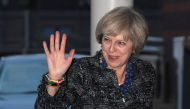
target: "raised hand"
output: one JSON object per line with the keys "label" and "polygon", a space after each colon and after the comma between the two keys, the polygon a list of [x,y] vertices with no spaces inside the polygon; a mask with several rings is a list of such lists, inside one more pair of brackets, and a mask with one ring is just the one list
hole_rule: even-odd
{"label": "raised hand", "polygon": [[65,56],[65,52],[66,40],[67,39],[66,34],[63,34],[62,36],[61,45],[60,42],[60,32],[56,31],[55,35],[53,34],[50,35],[50,49],[48,49],[47,44],[44,40],[43,42],[43,46],[45,51],[45,53],[47,57],[47,62],[48,66],[49,74],[48,74],[50,78],[54,80],[58,80],[62,78],[70,66],[73,59],[74,54],[75,50],[74,49],[70,50],[69,55],[68,57]]}

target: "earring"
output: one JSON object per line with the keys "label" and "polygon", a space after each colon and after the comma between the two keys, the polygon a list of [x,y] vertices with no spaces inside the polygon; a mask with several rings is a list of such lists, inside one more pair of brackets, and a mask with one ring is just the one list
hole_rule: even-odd
{"label": "earring", "polygon": [[135,50],[133,50],[133,54],[135,54]]}
{"label": "earring", "polygon": [[133,50],[131,56],[134,56],[135,54],[135,50]]}

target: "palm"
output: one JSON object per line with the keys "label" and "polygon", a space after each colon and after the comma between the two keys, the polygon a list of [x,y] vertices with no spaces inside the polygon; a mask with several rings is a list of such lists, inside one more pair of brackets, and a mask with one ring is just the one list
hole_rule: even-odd
{"label": "palm", "polygon": [[[60,33],[58,32],[56,32],[56,36],[52,35],[50,37],[50,51],[48,48],[46,42],[43,42],[44,49],[47,57],[47,60],[49,72],[49,76],[51,76],[51,78],[56,79],[60,79],[68,69],[71,64],[73,58],[74,52],[74,50],[71,50],[68,57],[65,57],[65,51],[66,39],[66,35],[64,34],[62,38],[61,45],[59,44],[60,40]],[[55,37],[55,41],[54,39]]]}

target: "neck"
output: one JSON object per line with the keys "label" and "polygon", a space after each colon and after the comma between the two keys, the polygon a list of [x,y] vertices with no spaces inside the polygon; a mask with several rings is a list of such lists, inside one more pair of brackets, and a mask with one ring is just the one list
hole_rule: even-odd
{"label": "neck", "polygon": [[123,84],[125,80],[126,69],[127,65],[125,65],[119,68],[114,68],[114,69],[116,72],[116,74],[118,82],[119,85]]}

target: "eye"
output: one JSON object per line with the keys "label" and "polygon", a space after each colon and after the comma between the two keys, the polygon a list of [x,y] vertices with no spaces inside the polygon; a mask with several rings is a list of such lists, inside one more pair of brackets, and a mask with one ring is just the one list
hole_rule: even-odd
{"label": "eye", "polygon": [[109,42],[111,40],[107,37],[104,37],[103,40],[105,42]]}
{"label": "eye", "polygon": [[119,45],[123,45],[122,46],[126,45],[126,42],[124,41],[119,41]]}

